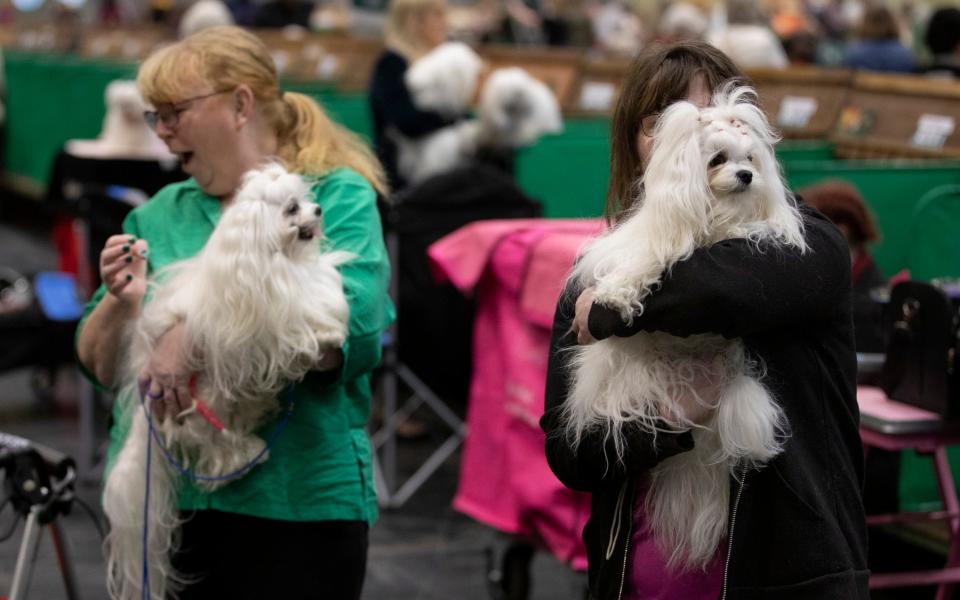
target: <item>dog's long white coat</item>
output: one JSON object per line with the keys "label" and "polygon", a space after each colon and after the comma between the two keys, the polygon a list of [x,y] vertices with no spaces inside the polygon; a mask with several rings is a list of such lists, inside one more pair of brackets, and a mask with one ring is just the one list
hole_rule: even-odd
{"label": "dog's long white coat", "polygon": [[[222,434],[198,415],[188,415],[181,424],[170,418],[154,423],[165,444],[183,465],[200,475],[221,476],[241,468],[262,451],[266,443],[253,433],[281,408],[278,395],[288,383],[298,381],[317,364],[324,352],[341,346],[346,338],[349,310],[337,266],[350,258],[345,252],[321,252],[314,204],[307,181],[275,164],[248,173],[233,205],[227,209],[203,250],[195,257],[165,270],[132,335],[126,388],[119,395],[132,426],[107,480],[102,503],[112,528],[107,539],[109,593],[116,600],[141,598],[142,546],[148,427],[135,382],[162,334],[178,321],[184,322],[186,339],[184,346],[190,372],[199,373],[198,395],[227,427]],[[177,542],[176,486],[180,480],[154,443],[150,468],[149,549],[151,598],[166,600],[183,582],[171,567],[170,554]],[[210,491],[228,482],[199,483]]]}
{"label": "dog's long white coat", "polygon": [[[781,409],[762,384],[762,367],[749,359],[740,340],[728,340],[716,334],[679,338],[660,332],[642,332],[628,338],[614,337],[573,350],[571,390],[564,407],[568,437],[575,446],[586,431],[599,431],[613,441],[618,455],[608,459],[621,460],[624,454],[623,427],[636,426],[648,432],[693,428],[695,448],[662,461],[653,471],[645,506],[653,533],[672,568],[706,568],[726,533],[730,476],[738,476],[740,470],[767,462],[781,451],[786,425]],[[658,123],[653,151],[635,208],[615,227],[589,244],[570,277],[580,288],[595,287],[594,301],[617,310],[627,322],[643,310],[644,302],[673,264],[690,256],[695,249],[726,239],[745,238],[757,243],[764,240],[805,249],[799,212],[787,197],[773,150],[776,139],[759,108],[746,101],[752,89],[719,89],[710,108],[702,110],[684,101],[667,108]],[[678,397],[711,409],[711,417],[698,427],[683,416]],[[719,167],[708,166],[720,152],[727,160]],[[751,173],[752,182],[743,185],[744,171]]]}
{"label": "dog's long white coat", "polygon": [[[477,118],[464,120],[417,139],[410,139],[391,129],[390,134],[399,146],[398,169],[412,183],[446,172],[474,156],[480,148],[516,148],[532,144],[545,134],[562,131],[562,119],[559,104],[554,94],[547,86],[518,67],[495,69],[486,80],[481,91]],[[457,118],[468,111],[478,83],[482,61],[469,47],[461,43],[452,42],[441,45],[411,65],[405,79],[415,105],[422,110],[433,111]]]}

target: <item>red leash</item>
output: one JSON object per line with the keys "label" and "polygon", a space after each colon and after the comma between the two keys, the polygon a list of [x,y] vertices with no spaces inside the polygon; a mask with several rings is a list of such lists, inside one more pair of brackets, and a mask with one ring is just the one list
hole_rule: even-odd
{"label": "red leash", "polygon": [[189,389],[194,407],[200,415],[221,433],[225,431],[225,427],[206,403],[199,398],[197,392],[197,381],[196,374],[190,378]]}

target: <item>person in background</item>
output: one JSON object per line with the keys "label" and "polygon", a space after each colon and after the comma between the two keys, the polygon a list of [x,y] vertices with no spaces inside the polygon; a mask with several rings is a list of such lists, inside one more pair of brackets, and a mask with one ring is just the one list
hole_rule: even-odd
{"label": "person in background", "polygon": [[928,75],[945,77],[960,78],[960,9],[953,7],[942,7],[933,12],[929,20],[924,40],[933,57],[933,61],[922,70]]}
{"label": "person in background", "polygon": [[709,19],[702,9],[691,2],[672,2],[665,7],[658,20],[656,30],[656,40],[663,43],[684,40],[699,40],[704,38],[709,28]]}
{"label": "person in background", "polygon": [[820,211],[838,227],[848,244],[851,260],[851,277],[853,289],[853,313],[856,348],[858,352],[883,352],[882,307],[870,293],[888,282],[873,260],[868,250],[868,245],[880,240],[874,217],[857,189],[846,181],[834,180],[820,183],[798,190],[798,194],[811,206]]}
{"label": "person in background", "polygon": [[[185,481],[176,499],[183,519],[181,544],[172,557],[175,568],[189,579],[179,600],[293,598],[359,599],[365,572],[369,528],[378,515],[370,445],[365,430],[371,408],[370,374],[380,361],[382,334],[394,316],[387,292],[389,268],[375,196],[386,189],[381,167],[361,139],[331,121],[315,100],[303,94],[281,91],[269,50],[256,36],[236,27],[214,27],[157,51],[140,66],[137,86],[154,111],[148,115],[158,135],[179,158],[190,179],[166,187],[126,217],[122,233],[109,237],[99,259],[103,284],[90,301],[78,329],[77,356],[88,377],[107,387],[119,386],[125,334],[147,301],[147,277],[167,266],[198,254],[233,200],[245,172],[273,159],[313,181],[312,190],[323,212],[324,236],[331,249],[349,252],[355,256],[341,267],[343,286],[351,309],[345,345],[289,390],[295,410],[270,449],[269,460],[211,494]],[[174,417],[191,406],[190,378],[180,354],[185,325],[179,323],[163,334],[144,374],[155,418]],[[130,405],[140,399],[120,396],[114,408],[107,470],[122,446],[130,424]]]}
{"label": "person in background", "polygon": [[900,40],[900,30],[894,14],[886,6],[878,5],[867,9],[857,33],[858,40],[849,44],[845,50],[842,64],[846,67],[875,71],[898,73],[912,73],[916,67],[916,61],[912,52]]}
{"label": "person in background", "polygon": [[404,79],[408,66],[447,39],[446,0],[391,0],[385,30],[385,50],[376,63],[370,83],[368,99],[373,125],[376,152],[386,171],[392,191],[397,192],[406,187],[407,182],[398,172],[398,148],[390,133],[393,129],[408,138],[417,139],[453,124],[458,120],[434,112],[420,110],[414,104]]}
{"label": "person in background", "polygon": [[728,27],[723,31],[709,36],[709,41],[731,58],[738,67],[745,69],[763,67],[782,69],[788,67],[788,60],[783,45],[770,27],[769,19],[765,16],[756,0],[728,0],[727,5]]}
{"label": "person in background", "polygon": [[[799,203],[808,251],[757,246],[746,239],[727,240],[695,251],[688,259],[676,263],[628,326],[617,311],[593,302],[593,291],[568,284],[558,302],[549,353],[544,412],[540,424],[545,433],[547,462],[560,481],[571,488],[592,493],[590,520],[584,530],[591,596],[597,600],[669,598],[701,600],[760,598],[815,598],[825,600],[867,600],[869,572],[866,563],[866,526],[861,495],[863,464],[855,389],[856,362],[851,328],[849,251],[841,234],[824,216]],[[633,421],[623,425],[627,442],[622,461],[602,426],[584,432],[576,449],[567,437],[564,407],[570,386],[569,349],[613,336],[628,337],[642,331],[682,336],[710,333],[742,339],[748,353],[766,368],[763,383],[785,413],[790,432],[781,453],[761,469],[744,473],[731,482],[729,535],[705,569],[668,571],[665,554],[651,534],[643,501],[651,470],[661,461],[693,448],[692,431],[659,430],[655,436]],[[729,81],[744,82],[743,75],[727,56],[706,43],[692,41],[648,48],[634,63],[627,74],[611,123],[611,167],[605,216],[615,226],[635,202],[643,202],[642,175],[650,157],[658,115],[670,104],[684,99],[702,108],[710,104],[712,91]],[[698,404],[684,410],[692,422],[704,422],[705,410]]]}
{"label": "person in background", "polygon": [[305,28],[309,27],[310,17],[314,9],[314,2],[307,0],[272,0],[259,7],[253,19],[253,26],[260,28],[281,28],[293,25]]}

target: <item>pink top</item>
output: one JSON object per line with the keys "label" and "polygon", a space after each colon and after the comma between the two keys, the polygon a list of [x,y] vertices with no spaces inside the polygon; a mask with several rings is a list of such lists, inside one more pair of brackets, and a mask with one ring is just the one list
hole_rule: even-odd
{"label": "pink top", "polygon": [[622,600],[717,600],[721,594],[726,552],[726,544],[722,541],[714,558],[704,571],[697,569],[681,572],[667,571],[667,557],[660,551],[650,530],[643,506],[644,494],[642,489],[638,494],[638,499],[634,513],[634,522],[630,545],[630,564],[622,596]]}

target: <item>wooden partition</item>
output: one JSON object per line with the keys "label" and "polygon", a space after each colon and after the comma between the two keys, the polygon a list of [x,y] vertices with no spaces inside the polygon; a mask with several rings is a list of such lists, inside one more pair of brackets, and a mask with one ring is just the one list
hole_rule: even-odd
{"label": "wooden partition", "polygon": [[531,75],[545,84],[553,91],[562,107],[566,106],[567,99],[574,90],[579,72],[580,53],[574,50],[560,49],[553,50],[520,48],[508,46],[485,46],[477,49],[489,68],[488,72],[499,68],[510,67],[521,67]]}
{"label": "wooden partition", "polygon": [[757,69],[748,71],[747,75],[752,79],[769,121],[781,130],[784,137],[790,139],[828,138],[846,101],[853,73],[845,70],[828,70],[812,68],[792,68],[787,70],[773,69]]}
{"label": "wooden partition", "polygon": [[162,45],[174,41],[173,32],[168,28],[154,28],[132,29],[113,28],[113,29],[86,29],[79,45],[79,52],[82,57],[94,59],[105,59],[127,61],[140,61],[150,54],[153,50]]}
{"label": "wooden partition", "polygon": [[4,25],[0,30],[0,44],[5,49],[9,49],[43,53],[68,53],[75,50],[79,42],[82,33],[78,26],[71,26],[45,23],[27,26]]}
{"label": "wooden partition", "polygon": [[572,116],[602,116],[612,114],[615,105],[620,93],[623,81],[629,67],[630,62],[625,59],[584,59],[580,65],[578,76],[574,86],[563,105],[566,113]]}
{"label": "wooden partition", "polygon": [[960,119],[960,82],[947,81],[920,77],[859,73],[854,78],[852,88],[832,136],[838,156],[844,158],[960,158],[960,135],[957,131],[957,124]]}
{"label": "wooden partition", "polygon": [[384,48],[381,41],[375,39],[354,37],[339,34],[316,34],[300,30],[263,29],[254,31],[270,49],[279,73],[284,78],[300,81],[318,81],[331,83],[343,91],[357,91],[366,89],[375,61]]}

